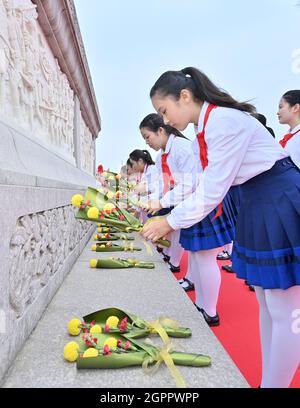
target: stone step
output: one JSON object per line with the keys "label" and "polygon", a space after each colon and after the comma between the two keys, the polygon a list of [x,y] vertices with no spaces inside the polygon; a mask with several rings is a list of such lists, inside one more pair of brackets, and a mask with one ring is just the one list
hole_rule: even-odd
{"label": "stone step", "polygon": [[94,242],[90,240],[29,338],[8,371],[1,384],[3,388],[45,388],[118,387],[137,387],[156,388],[175,387],[175,383],[167,368],[162,364],[154,375],[145,375],[141,367],[137,367],[114,370],[77,370],[76,365],[65,361],[63,357],[63,347],[68,341],[75,340],[67,334],[67,322],[74,317],[80,317],[102,308],[115,307],[134,313],[146,320],[154,320],[161,316],[168,317],[178,321],[181,325],[192,329],[192,337],[188,339],[174,339],[181,347],[178,351],[206,354],[212,356],[212,366],[203,368],[179,367],[180,371],[188,386],[197,388],[208,387],[243,388],[249,385],[204,320],[180,286],[155,249],[152,256],[148,255],[139,235],[135,234],[134,244],[143,250],[129,255],[143,260],[155,262],[155,269],[119,269],[107,270],[93,269],[89,267],[89,259],[109,256],[126,257],[130,254],[124,252],[110,253],[95,253],[90,249]]}

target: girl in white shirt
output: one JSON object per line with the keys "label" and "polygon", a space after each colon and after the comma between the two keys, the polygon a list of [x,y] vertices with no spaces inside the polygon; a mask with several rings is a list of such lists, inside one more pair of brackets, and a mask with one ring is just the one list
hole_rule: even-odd
{"label": "girl in white shirt", "polygon": [[[180,245],[189,252],[189,261],[187,277],[187,282],[193,282],[196,294],[195,305],[203,314],[208,324],[212,326],[219,325],[219,318],[216,309],[221,281],[220,270],[216,261],[216,256],[220,247],[232,241],[234,237],[234,227],[236,216],[230,204],[230,199],[226,198],[222,212],[217,216],[218,208],[213,210],[205,219],[189,228],[173,231],[172,240],[177,232],[177,241],[172,252],[177,256],[178,266],[182,253]],[[195,190],[198,174],[203,171],[199,159],[199,146],[191,144],[179,131],[164,123],[162,117],[156,114],[150,114],[141,122],[140,129],[147,144],[154,149],[160,151],[156,159],[158,170],[164,177],[168,176],[173,178],[173,189],[160,189],[159,196],[156,201],[150,203],[152,212],[166,209],[170,210],[181,202]]]}
{"label": "girl in white shirt", "polygon": [[[140,201],[148,201],[147,196],[153,192],[153,184],[158,176],[157,170],[155,164],[150,154],[147,150],[142,150],[136,149],[130,153],[129,158],[134,172],[139,174],[138,183],[134,190],[134,192]],[[138,209],[139,215],[139,220],[144,224],[148,220],[147,213],[140,209]]]}
{"label": "girl in white shirt", "polygon": [[300,299],[300,173],[289,157],[288,153],[278,145],[261,123],[250,115],[255,109],[247,103],[239,103],[224,91],[216,87],[205,74],[194,68],[186,68],[180,71],[168,71],[157,80],[150,93],[154,107],[163,117],[165,122],[183,131],[191,122],[198,127],[201,136],[203,151],[207,153],[207,165],[194,192],[173,210],[163,222],[157,223],[153,222],[144,232],[144,237],[155,241],[173,230],[190,226],[206,217],[208,213],[220,203],[232,185],[241,185],[241,204],[236,225],[236,238],[233,256],[233,269],[239,278],[247,279],[250,284],[254,285],[260,308],[260,329],[262,352],[262,387],[288,387],[298,366],[300,358],[300,338],[299,321]]}
{"label": "girl in white shirt", "polygon": [[[159,115],[153,113],[146,116],[142,121],[140,125],[140,131],[147,145],[159,152],[155,160],[157,169],[159,176],[154,191],[149,198],[151,203],[155,203],[155,209],[153,206],[151,213],[158,215],[164,215],[169,213],[171,209],[184,199],[185,195],[189,195],[195,186],[195,164],[189,140],[184,137],[178,130],[169,126],[165,125],[163,121]],[[180,261],[184,251],[179,242],[180,234],[180,229],[170,234],[169,238],[171,242],[171,246],[168,250],[164,250],[164,260],[168,261],[171,270],[174,274],[180,272]]]}
{"label": "girl in white shirt", "polygon": [[283,95],[279,103],[279,107],[277,115],[280,123],[289,125],[290,128],[289,131],[280,142],[282,146],[289,154],[294,163],[300,168],[300,90],[290,90]]}

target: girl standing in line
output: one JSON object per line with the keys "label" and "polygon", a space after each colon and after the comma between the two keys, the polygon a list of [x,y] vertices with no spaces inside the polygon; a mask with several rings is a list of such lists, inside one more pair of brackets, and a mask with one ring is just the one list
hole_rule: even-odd
{"label": "girl standing in line", "polygon": [[223,90],[216,87],[205,74],[194,68],[186,68],[180,71],[168,71],[157,80],[150,93],[154,107],[164,117],[164,122],[184,131],[189,123],[198,126],[199,136],[208,162],[194,193],[177,206],[163,222],[150,224],[143,234],[145,238],[154,241],[174,230],[187,227],[205,218],[216,205],[220,203],[232,185],[241,185],[241,203],[236,226],[236,239],[233,254],[233,270],[237,273],[237,277],[245,279],[254,286],[260,309],[260,330],[262,353],[262,380],[261,387],[288,387],[298,366],[300,358],[300,335],[297,320],[300,304],[300,172],[291,160],[287,151],[283,150],[269,134],[262,124],[250,115],[255,108],[247,103],[240,103]]}
{"label": "girl standing in line", "polygon": [[[219,210],[215,209],[203,220],[189,228],[172,232],[172,245],[175,239],[170,262],[176,255],[178,266],[182,253],[181,246],[189,252],[188,282],[193,282],[196,294],[195,305],[203,315],[207,323],[212,326],[219,325],[219,318],[216,309],[221,281],[220,270],[216,261],[216,256],[220,247],[232,241],[234,233],[234,222],[231,210],[227,211],[230,206],[225,204],[221,215],[216,216]],[[202,170],[199,164],[199,146],[192,146],[191,142],[185,139],[178,130],[164,123],[162,117],[156,114],[146,116],[139,127],[147,144],[154,149],[161,151],[155,161],[159,171],[163,174],[164,184],[163,192],[159,194],[159,200],[154,200],[149,204],[152,212],[168,209],[168,213],[196,189],[197,175]],[[168,179],[173,189],[167,185]]]}
{"label": "girl standing in line", "polygon": [[289,131],[280,142],[282,146],[289,154],[294,163],[300,168],[300,90],[292,90],[285,93],[282,97],[279,104],[279,109],[277,114],[280,123],[289,125],[290,128]]}

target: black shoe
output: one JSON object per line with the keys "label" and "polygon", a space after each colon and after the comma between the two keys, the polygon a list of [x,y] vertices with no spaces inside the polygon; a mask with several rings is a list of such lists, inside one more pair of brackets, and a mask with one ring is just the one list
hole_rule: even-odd
{"label": "black shoe", "polygon": [[183,278],[180,283],[180,280],[179,282],[182,287],[186,292],[194,290],[194,284],[189,280],[185,278]]}
{"label": "black shoe", "polygon": [[170,258],[171,257],[167,255],[162,252],[164,262],[169,262]]}
{"label": "black shoe", "polygon": [[220,322],[219,315],[217,314],[214,316],[209,316],[205,311],[205,310],[199,307],[194,303],[194,304],[199,312],[201,312],[206,322],[209,326],[219,326]]}
{"label": "black shoe", "polygon": [[217,260],[229,260],[231,259],[231,255],[226,251],[223,251],[217,255]]}
{"label": "black shoe", "polygon": [[156,249],[158,253],[162,253],[163,252],[163,248],[162,248],[158,246],[156,246]]}
{"label": "black shoe", "polygon": [[170,263],[169,264],[169,268],[172,273],[179,273],[180,271],[180,266],[177,266],[177,267],[173,265]]}
{"label": "black shoe", "polygon": [[223,271],[224,269],[225,271],[230,273],[234,273],[234,272],[231,265],[224,265],[221,267]]}
{"label": "black shoe", "polygon": [[249,284],[247,280],[245,280],[245,284],[248,286],[249,290],[254,292],[255,290],[254,286],[250,284]]}

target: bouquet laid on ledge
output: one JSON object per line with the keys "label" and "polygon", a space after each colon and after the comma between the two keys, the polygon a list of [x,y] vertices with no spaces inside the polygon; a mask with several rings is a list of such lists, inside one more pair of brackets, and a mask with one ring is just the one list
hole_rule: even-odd
{"label": "bouquet laid on ledge", "polygon": [[127,245],[126,244],[122,245],[120,245],[114,244],[110,241],[106,242],[100,242],[93,245],[92,246],[92,251],[101,252],[105,252],[126,251],[130,252],[137,251],[141,251],[141,248],[135,247],[134,247],[132,243]]}
{"label": "bouquet laid on ledge", "polygon": [[98,233],[117,233],[121,232],[121,230],[115,227],[109,227],[102,225],[104,224],[98,223],[97,226],[98,227],[97,230]]}
{"label": "bouquet laid on ledge", "polygon": [[[143,370],[146,374],[154,373],[159,367],[162,362],[166,364],[178,387],[186,388],[186,384],[175,364],[184,366],[203,367],[211,365],[211,358],[207,355],[187,353],[174,351],[175,346],[171,343],[167,333],[167,327],[163,328],[159,321],[153,322],[146,322],[140,319],[136,316],[127,314],[119,309],[112,309],[101,310],[85,317],[83,323],[78,319],[73,319],[69,322],[68,327],[69,333],[73,335],[81,335],[79,342],[72,341],[65,345],[64,350],[64,358],[68,361],[72,362],[76,361],[78,369],[91,368],[98,369],[119,368],[135,366],[142,366]],[[144,324],[156,328],[159,332],[165,344],[161,347],[156,346],[150,342],[146,342],[138,341],[132,334],[132,328],[135,323],[139,325]],[[115,315],[119,314],[122,320],[119,324],[119,318]],[[95,318],[92,322],[90,318]],[[110,313],[116,313],[111,316]]]}
{"label": "bouquet laid on ledge", "polygon": [[69,322],[68,327],[69,334],[74,335],[78,335],[82,332],[90,332],[95,335],[95,325],[99,332],[124,333],[131,338],[139,338],[148,336],[150,334],[159,334],[160,328],[164,330],[168,336],[172,337],[183,338],[189,337],[193,334],[189,328],[180,327],[177,322],[168,318],[161,318],[156,321],[146,321],[135,315],[117,308],[109,308],[99,310],[83,317],[83,322],[78,319],[73,319]]}
{"label": "bouquet laid on ledge", "polygon": [[142,268],[151,269],[155,268],[155,267],[154,263],[150,262],[145,262],[138,260],[134,258],[120,259],[122,258],[116,258],[110,257],[112,258],[92,259],[90,260],[90,264],[91,268],[113,269],[126,268]]}
{"label": "bouquet laid on ledge", "polygon": [[126,240],[124,241],[130,240],[134,240],[134,237],[132,237],[124,235],[117,235],[110,233],[101,234],[97,233],[99,234],[94,235],[94,240],[97,241],[105,241],[122,240]]}
{"label": "bouquet laid on ledge", "polygon": [[[79,219],[89,220],[91,221],[100,222],[109,226],[116,227],[123,231],[131,232],[134,231],[141,231],[143,228],[143,224],[130,213],[124,209],[118,206],[116,202],[97,190],[89,187],[85,193],[84,197],[79,194],[74,195],[72,198],[72,205],[79,208],[79,210],[75,217]],[[168,248],[170,245],[170,241],[163,239],[157,240],[157,243]],[[152,217],[147,221],[146,225],[157,219],[163,217]]]}

